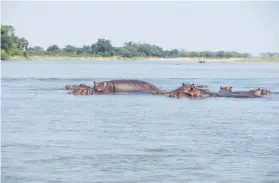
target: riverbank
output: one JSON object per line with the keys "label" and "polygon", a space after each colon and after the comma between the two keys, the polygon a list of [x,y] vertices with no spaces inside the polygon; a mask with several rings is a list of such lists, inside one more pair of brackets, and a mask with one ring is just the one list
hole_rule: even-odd
{"label": "riverbank", "polygon": [[[28,61],[53,60],[62,60],[60,61],[67,60],[88,61],[134,61],[138,60],[161,61],[177,61],[194,62],[198,62],[202,59],[198,58],[189,58],[185,57],[181,58],[168,58],[148,57],[144,57],[126,58],[117,56],[109,57],[83,57],[85,56],[77,57],[57,56],[30,56],[27,58],[19,56],[15,56],[17,57],[11,57],[7,60],[21,60],[25,61],[30,60]],[[213,58],[208,58],[210,59],[205,59],[205,62],[273,62],[279,62],[279,58],[230,58],[226,59],[226,58],[219,59]]]}

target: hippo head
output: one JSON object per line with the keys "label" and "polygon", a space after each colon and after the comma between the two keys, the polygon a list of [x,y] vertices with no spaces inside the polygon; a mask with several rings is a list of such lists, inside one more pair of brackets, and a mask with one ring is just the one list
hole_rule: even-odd
{"label": "hippo head", "polygon": [[259,96],[270,95],[271,93],[271,91],[269,90],[267,90],[259,88],[258,89],[250,90],[247,92],[252,93]]}
{"label": "hippo head", "polygon": [[262,90],[259,88],[253,91],[255,95],[260,96],[262,96]]}
{"label": "hippo head", "polygon": [[184,94],[189,95],[187,96],[197,97],[195,96],[200,96],[200,90],[192,86],[189,90],[184,92]]}
{"label": "hippo head", "polygon": [[271,95],[271,91],[269,90],[261,89],[261,95]]}
{"label": "hippo head", "polygon": [[232,86],[224,86],[226,87],[220,86],[219,92],[232,92]]}
{"label": "hippo head", "polygon": [[94,86],[93,87],[94,91],[99,92],[103,92],[110,91],[110,83],[106,82],[98,82],[94,81]]}

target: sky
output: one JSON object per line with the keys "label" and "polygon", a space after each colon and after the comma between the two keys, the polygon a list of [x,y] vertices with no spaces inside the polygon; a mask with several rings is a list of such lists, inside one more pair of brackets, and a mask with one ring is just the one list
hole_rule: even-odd
{"label": "sky", "polygon": [[229,51],[248,52],[255,55],[261,52],[279,52],[279,1],[262,2],[220,1],[175,1],[177,2],[157,1],[150,2],[144,1],[118,1],[103,2],[89,1],[1,1],[1,25],[12,25],[16,30],[16,35],[26,38],[29,42],[29,46],[41,46],[45,48],[54,44],[63,47],[67,44],[77,46],[90,45],[96,42],[98,38],[110,39],[113,46],[122,46],[125,42],[134,41],[132,42],[155,44],[165,49],[184,49],[190,51],[216,51],[220,50]]}

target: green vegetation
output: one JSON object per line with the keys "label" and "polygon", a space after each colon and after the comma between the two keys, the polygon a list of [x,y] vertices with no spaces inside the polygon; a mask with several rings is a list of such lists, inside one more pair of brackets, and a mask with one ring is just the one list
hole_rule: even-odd
{"label": "green vegetation", "polygon": [[[116,47],[112,46],[111,41],[106,39],[98,39],[97,42],[90,45],[85,45],[82,47],[77,47],[70,45],[65,46],[64,48],[60,48],[56,45],[51,45],[45,50],[41,46],[28,47],[29,43],[26,39],[15,36],[15,30],[13,26],[5,25],[1,27],[1,60],[6,60],[10,57],[23,57],[27,58],[27,56],[34,57],[69,57],[73,58],[84,57],[100,57],[104,58],[109,57],[134,58],[148,58],[152,57],[161,58],[207,58],[212,59],[245,58],[249,58],[252,56],[248,53],[246,53],[219,51],[215,52],[207,51],[203,51],[199,52],[195,51],[189,51],[173,49],[171,50],[165,50],[158,46],[145,43],[138,43],[130,42],[124,43],[123,47]],[[262,58],[279,58],[279,53],[271,53],[262,53]]]}
{"label": "green vegetation", "polygon": [[7,60],[9,56],[27,56],[28,41],[24,38],[21,38],[15,35],[15,30],[13,26],[3,25],[5,26],[1,26],[1,60]]}

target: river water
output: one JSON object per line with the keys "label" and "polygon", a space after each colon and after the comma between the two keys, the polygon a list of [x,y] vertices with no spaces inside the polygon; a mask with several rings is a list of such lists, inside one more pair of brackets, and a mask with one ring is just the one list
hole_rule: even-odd
{"label": "river water", "polygon": [[62,88],[66,85],[83,83],[91,86],[94,81],[127,78],[140,79],[150,82],[162,89],[170,90],[178,87],[184,82],[203,84],[207,84],[211,91],[218,91],[220,85],[232,85],[234,90],[246,90],[260,87],[269,89],[274,92],[279,92],[279,65],[275,63],[204,63],[126,61],[121,62],[107,61],[94,62],[86,61],[7,61],[1,63],[2,70],[1,113],[1,124],[2,182],[9,183],[43,183],[56,182],[74,183],[81,182],[124,183],[141,182],[148,183],[223,182],[275,183],[279,181],[279,95],[273,95],[262,98],[251,99],[211,98],[201,100],[175,99],[162,96],[132,94],[91,96],[75,96],[67,94]]}

